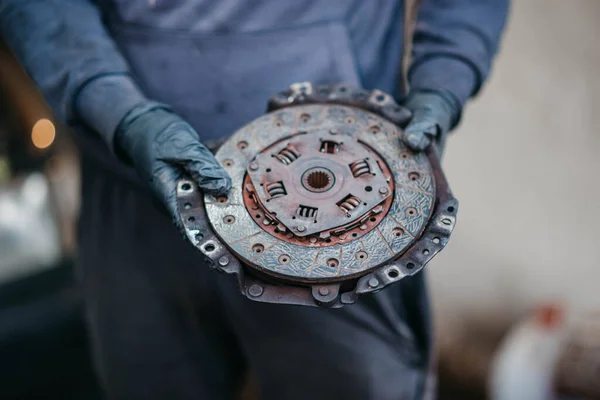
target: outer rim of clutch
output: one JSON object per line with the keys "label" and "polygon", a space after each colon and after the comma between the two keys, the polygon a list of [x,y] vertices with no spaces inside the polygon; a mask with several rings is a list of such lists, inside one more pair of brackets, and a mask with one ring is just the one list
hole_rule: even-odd
{"label": "outer rim of clutch", "polygon": [[[458,202],[453,196],[441,168],[438,156],[434,146],[430,146],[425,152],[432,169],[436,187],[434,208],[430,218],[421,234],[404,253],[397,258],[353,280],[333,283],[293,284],[279,281],[246,266],[223,244],[210,225],[205,211],[203,195],[189,178],[178,182],[177,196],[180,218],[188,239],[203,255],[207,264],[218,271],[236,276],[242,294],[254,301],[274,303],[329,307],[334,308],[353,303],[363,294],[377,292],[390,284],[417,273],[438,253],[446,246],[456,222]],[[353,88],[343,84],[316,86],[306,82],[291,85],[289,89],[272,97],[267,108],[269,112],[291,106],[306,104],[342,104],[360,108],[376,114],[400,127],[404,126],[410,118],[410,112],[400,106],[388,95],[378,90],[369,91]]]}

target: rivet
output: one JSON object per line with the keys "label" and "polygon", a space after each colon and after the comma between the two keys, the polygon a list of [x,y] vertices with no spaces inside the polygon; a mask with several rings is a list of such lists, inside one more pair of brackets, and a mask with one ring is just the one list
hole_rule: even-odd
{"label": "rivet", "polygon": [[333,135],[335,135],[339,133],[338,129],[333,128],[329,130],[329,133]]}
{"label": "rivet", "polygon": [[368,284],[369,287],[374,288],[378,286],[379,284],[379,283],[378,279],[374,278],[370,278],[372,279],[369,279]]}
{"label": "rivet", "polygon": [[229,258],[227,256],[223,256],[218,260],[219,265],[224,266],[228,265],[229,263]]}
{"label": "rivet", "polygon": [[390,190],[386,187],[382,187],[379,189],[379,193],[382,194],[387,194],[389,191]]}
{"label": "rivet", "polygon": [[253,297],[258,297],[262,295],[263,291],[263,287],[257,284],[254,284],[250,286],[248,290],[249,294]]}
{"label": "rivet", "polygon": [[318,292],[321,296],[325,296],[329,295],[330,292],[328,288],[324,287],[320,287],[322,288],[319,288]]}
{"label": "rivet", "polygon": [[306,231],[306,227],[304,226],[299,226],[296,228],[298,232],[302,232]]}
{"label": "rivet", "polygon": [[258,165],[256,162],[252,162],[249,167],[251,171],[252,170],[254,171],[256,170],[260,167]]}
{"label": "rivet", "polygon": [[317,242],[317,238],[316,237],[312,237],[308,240],[312,243],[313,243],[313,244]]}

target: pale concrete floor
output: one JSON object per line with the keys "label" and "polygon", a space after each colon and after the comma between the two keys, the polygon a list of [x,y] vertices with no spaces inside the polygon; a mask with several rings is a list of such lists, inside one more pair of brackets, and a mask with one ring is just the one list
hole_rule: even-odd
{"label": "pale concrete floor", "polygon": [[577,310],[600,309],[600,128],[600,0],[513,0],[513,8],[502,49],[489,83],[476,101],[466,110],[462,124],[448,145],[444,162],[447,176],[460,205],[456,231],[447,248],[428,266],[438,326],[474,315],[493,318],[492,313],[520,313],[545,300],[559,300]]}

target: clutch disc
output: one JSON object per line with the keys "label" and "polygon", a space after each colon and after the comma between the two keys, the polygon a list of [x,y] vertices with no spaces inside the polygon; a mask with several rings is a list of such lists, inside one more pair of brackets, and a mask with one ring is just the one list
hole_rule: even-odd
{"label": "clutch disc", "polygon": [[369,92],[340,85],[315,87],[309,83],[300,83],[273,97],[269,104],[271,112],[253,121],[236,132],[218,150],[216,157],[232,178],[232,188],[228,195],[218,198],[200,193],[191,180],[180,181],[178,188],[178,199],[182,221],[189,239],[199,248],[213,267],[237,275],[243,293],[251,299],[270,302],[327,306],[332,307],[354,302],[359,294],[377,291],[388,284],[420,270],[446,243],[455,223],[457,202],[450,193],[434,150],[416,154],[403,145],[401,128],[410,117],[410,113],[395,103],[390,96],[378,91]]}

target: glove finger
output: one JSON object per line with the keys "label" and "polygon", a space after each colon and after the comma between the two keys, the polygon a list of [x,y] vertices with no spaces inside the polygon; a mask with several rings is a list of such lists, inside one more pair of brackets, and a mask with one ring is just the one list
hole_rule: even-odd
{"label": "glove finger", "polygon": [[161,163],[154,168],[150,185],[155,194],[159,199],[180,233],[185,234],[185,230],[182,221],[180,220],[177,202],[177,187],[178,181],[182,179],[183,175],[180,169],[166,163]]}
{"label": "glove finger", "polygon": [[227,194],[231,188],[232,183],[231,179],[225,170],[217,163],[209,165],[202,161],[191,161],[184,164],[184,168],[195,181],[201,190],[215,196],[221,196]]}
{"label": "glove finger", "polygon": [[192,145],[186,146],[181,153],[174,157],[163,158],[160,160],[182,167],[195,181],[200,189],[203,191],[216,196],[220,196],[225,194],[231,189],[231,179],[227,173],[207,148],[198,141]]}
{"label": "glove finger", "polygon": [[406,145],[413,150],[418,151],[422,151],[430,145],[433,138],[437,135],[438,129],[435,123],[428,121],[417,121],[409,123],[409,124],[404,132],[403,140]]}

